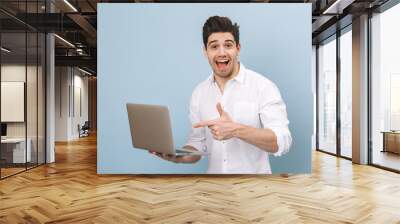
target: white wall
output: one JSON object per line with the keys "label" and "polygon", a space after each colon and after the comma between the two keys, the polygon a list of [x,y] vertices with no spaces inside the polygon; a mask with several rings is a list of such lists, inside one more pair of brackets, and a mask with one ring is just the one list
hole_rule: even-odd
{"label": "white wall", "polygon": [[55,99],[55,121],[56,125],[55,138],[56,141],[67,141],[79,138],[78,128],[78,124],[83,125],[84,122],[88,120],[88,80],[87,76],[83,76],[84,74],[75,68],[69,67],[56,67]]}
{"label": "white wall", "polygon": [[[6,65],[1,65],[1,81],[11,81],[26,82],[25,78],[26,74],[28,79],[27,96],[27,109],[28,131],[28,138],[30,133],[35,133],[36,137],[36,122],[37,118],[36,111],[37,106],[36,91],[36,66],[29,66],[14,64],[10,64]],[[7,122],[7,137],[25,137],[25,122]],[[6,110],[8,108],[1,108],[2,110]],[[41,73],[41,69],[39,67],[39,73]],[[43,105],[39,105],[40,108]]]}
{"label": "white wall", "polygon": [[[1,67],[1,81],[7,82],[8,81],[15,82],[13,81],[24,82],[26,85],[26,108],[23,106],[22,111],[24,114],[26,110],[27,120],[23,122],[7,122],[7,137],[12,138],[23,138],[26,134],[30,141],[33,161],[36,162],[37,154],[38,153],[39,163],[44,163],[44,149],[45,141],[44,136],[45,132],[44,127],[45,123],[44,118],[44,82],[43,78],[42,67],[38,67],[29,65],[26,68],[25,64],[14,64],[3,64]],[[2,111],[6,110],[10,110],[10,108],[1,108]],[[3,95],[2,98],[7,97]],[[14,111],[7,111],[12,113]]]}
{"label": "white wall", "polygon": [[56,67],[55,70],[55,141],[68,141],[68,120],[69,112],[68,110],[69,106],[68,99],[69,101],[68,90],[70,81],[69,70],[67,67]]}
{"label": "white wall", "polygon": [[70,119],[71,125],[71,130],[70,135],[74,138],[79,138],[78,128],[78,124],[82,126],[86,120],[88,122],[88,76],[83,77],[79,70],[74,69],[74,73],[73,88],[74,92],[72,93],[75,95],[70,98],[74,100],[74,102],[71,101],[71,121]]}
{"label": "white wall", "polygon": [[[1,68],[1,81],[15,81],[26,82],[25,77],[26,73],[26,69],[25,65],[11,64],[7,65],[2,65]],[[10,122],[12,123],[7,123],[7,136],[10,137],[25,137],[25,123],[23,122]],[[28,66],[27,71],[28,69],[28,74],[33,74],[30,72],[33,68],[32,66]],[[6,110],[6,108],[1,108],[1,110]]]}

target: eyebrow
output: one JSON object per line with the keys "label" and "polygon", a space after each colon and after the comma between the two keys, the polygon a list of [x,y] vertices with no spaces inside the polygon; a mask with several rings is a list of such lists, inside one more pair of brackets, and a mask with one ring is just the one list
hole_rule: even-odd
{"label": "eyebrow", "polygon": [[217,42],[217,40],[214,40],[210,42],[206,45],[208,46],[215,42]]}
{"label": "eyebrow", "polygon": [[[213,43],[218,41],[216,40],[212,40],[214,41],[209,42],[207,46],[211,45]],[[223,42],[230,42],[235,43],[233,40],[226,40]]]}

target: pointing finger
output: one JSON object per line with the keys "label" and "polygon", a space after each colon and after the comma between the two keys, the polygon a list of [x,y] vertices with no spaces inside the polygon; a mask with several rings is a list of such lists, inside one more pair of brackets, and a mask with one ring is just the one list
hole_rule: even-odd
{"label": "pointing finger", "polygon": [[222,108],[221,103],[217,103],[217,106],[216,106],[220,116],[222,116],[224,114],[224,110]]}
{"label": "pointing finger", "polygon": [[207,121],[204,121],[197,123],[193,125],[193,128],[197,128],[209,126],[214,125],[219,121],[217,120],[211,120]]}

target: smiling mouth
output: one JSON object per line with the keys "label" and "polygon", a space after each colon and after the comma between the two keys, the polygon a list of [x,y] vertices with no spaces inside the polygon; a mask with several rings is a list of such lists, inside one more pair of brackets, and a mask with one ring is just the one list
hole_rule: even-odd
{"label": "smiling mouth", "polygon": [[216,63],[218,69],[226,69],[228,64],[230,61],[231,60],[225,59],[223,60],[217,60]]}

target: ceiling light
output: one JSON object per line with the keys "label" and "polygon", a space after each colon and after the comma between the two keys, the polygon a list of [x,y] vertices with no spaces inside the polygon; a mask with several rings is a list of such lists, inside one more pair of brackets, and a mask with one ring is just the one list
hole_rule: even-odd
{"label": "ceiling light", "polygon": [[1,47],[1,51],[3,51],[7,53],[10,53],[12,51],[4,47]]}
{"label": "ceiling light", "polygon": [[54,34],[55,36],[56,37],[68,45],[74,48],[75,48],[75,45],[74,45],[65,39],[60,36],[56,34]]}
{"label": "ceiling light", "polygon": [[64,1],[74,12],[78,12],[78,10],[69,2],[67,1],[69,0],[64,0]]}
{"label": "ceiling light", "polygon": [[78,71],[79,70],[84,73],[90,76],[92,76],[92,74],[87,71],[82,69],[78,67]]}
{"label": "ceiling light", "polygon": [[340,14],[344,12],[342,11],[356,0],[337,0],[326,9],[324,11],[322,14]]}
{"label": "ceiling light", "polygon": [[324,11],[322,14],[326,14],[331,13],[332,10],[336,8],[334,7],[338,7],[337,6],[340,1],[341,0],[337,0],[326,9]]}
{"label": "ceiling light", "polygon": [[77,48],[76,51],[78,54],[79,55],[83,55],[83,49],[79,48]]}

